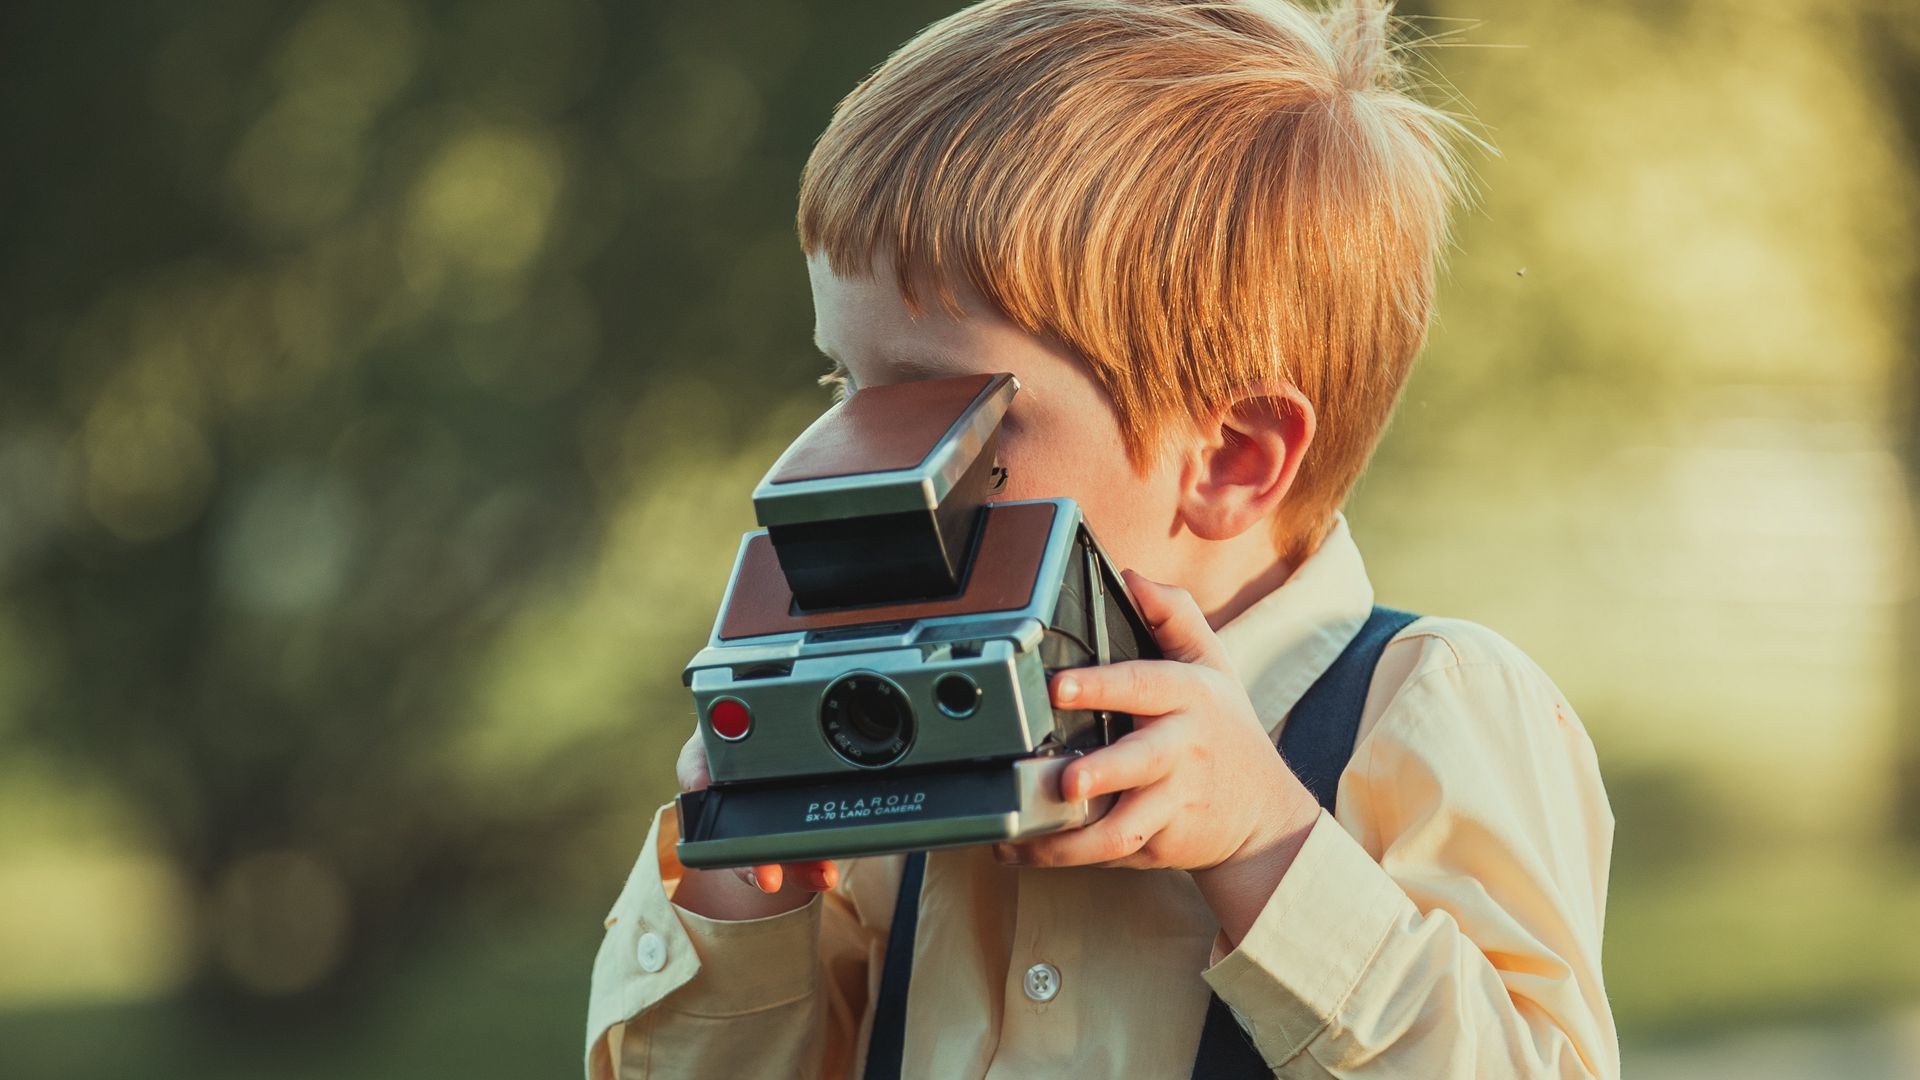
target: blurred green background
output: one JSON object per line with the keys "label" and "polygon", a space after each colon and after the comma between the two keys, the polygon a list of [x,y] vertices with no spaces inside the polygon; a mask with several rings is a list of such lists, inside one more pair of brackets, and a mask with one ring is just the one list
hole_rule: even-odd
{"label": "blurred green background", "polygon": [[[0,14],[0,641],[0,1076],[577,1076],[590,959],[692,715],[676,676],[705,633],[760,471],[825,401],[791,217],[799,167],[841,93],[950,2],[686,4],[212,0],[191,4],[6,4]],[[1633,1076],[1915,1075],[1920,1054],[1920,621],[1914,508],[1920,505],[1920,17],[1908,2],[1446,2],[1402,6],[1433,18],[1435,94],[1472,108],[1503,155],[1478,161],[1481,202],[1465,214],[1431,346],[1349,515],[1383,601],[1485,621],[1530,651],[1568,692],[1599,747],[1619,822],[1606,971]]]}

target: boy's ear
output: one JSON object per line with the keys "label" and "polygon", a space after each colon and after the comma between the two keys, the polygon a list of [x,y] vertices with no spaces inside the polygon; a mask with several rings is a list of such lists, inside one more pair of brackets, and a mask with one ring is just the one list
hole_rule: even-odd
{"label": "boy's ear", "polygon": [[1204,422],[1191,443],[1182,477],[1179,509],[1183,522],[1196,536],[1210,540],[1228,540],[1270,520],[1290,489],[1316,429],[1315,411],[1305,395],[1289,382],[1277,382],[1239,398]]}

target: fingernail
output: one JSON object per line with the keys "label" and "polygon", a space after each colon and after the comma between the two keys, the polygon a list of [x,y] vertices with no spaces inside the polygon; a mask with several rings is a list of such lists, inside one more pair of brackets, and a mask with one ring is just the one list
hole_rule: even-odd
{"label": "fingernail", "polygon": [[1070,675],[1061,677],[1057,684],[1057,696],[1063,702],[1073,700],[1078,696],[1080,689],[1077,679]]}
{"label": "fingernail", "polygon": [[1070,800],[1083,800],[1092,785],[1093,778],[1090,772],[1084,770],[1069,778],[1067,795]]}

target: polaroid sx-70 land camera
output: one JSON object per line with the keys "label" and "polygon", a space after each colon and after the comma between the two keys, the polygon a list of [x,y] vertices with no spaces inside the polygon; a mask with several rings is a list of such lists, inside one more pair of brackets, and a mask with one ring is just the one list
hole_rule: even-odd
{"label": "polaroid sx-70 land camera", "polygon": [[1060,669],[1161,655],[1112,566],[1069,499],[993,502],[999,425],[1019,386],[1011,375],[995,373],[860,389],[810,426],[777,461],[753,494],[758,521],[767,528],[745,536],[709,642],[685,668],[710,764],[711,787],[679,796],[681,863],[707,869],[1016,840],[1087,823],[1104,813],[1112,798],[1070,803],[1060,798],[1059,773],[1070,758],[1115,741],[1133,728],[1126,714],[1053,709],[1048,678]]}

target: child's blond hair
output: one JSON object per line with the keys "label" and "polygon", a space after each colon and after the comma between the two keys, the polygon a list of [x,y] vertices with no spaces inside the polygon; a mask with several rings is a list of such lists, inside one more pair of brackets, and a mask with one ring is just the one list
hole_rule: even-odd
{"label": "child's blond hair", "polygon": [[1138,0],[987,0],[933,24],[897,51],[841,102],[803,172],[798,215],[800,244],[845,277],[868,274],[878,258],[891,260],[909,304],[920,311],[914,277],[927,274],[951,308],[951,282],[963,279],[1023,330],[1062,342],[1084,359],[1115,405],[1135,471],[1147,470],[1174,425],[1197,421],[1275,378],[1292,381],[1314,405],[1319,429],[1273,528],[1277,550],[1297,560],[1316,548],[1380,439],[1427,328],[1449,212],[1462,187],[1450,141],[1461,125],[1410,95],[1400,50],[1390,44],[1387,5],[1364,0],[1317,12],[1279,0],[1191,3]]}

